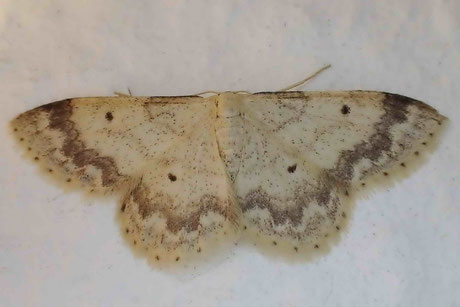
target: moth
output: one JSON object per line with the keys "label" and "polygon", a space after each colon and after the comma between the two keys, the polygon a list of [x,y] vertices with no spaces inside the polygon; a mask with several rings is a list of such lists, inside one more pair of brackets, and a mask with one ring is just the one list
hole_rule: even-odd
{"label": "moth", "polygon": [[66,99],[41,106],[19,115],[11,123],[15,135],[34,161],[59,182],[84,188],[90,193],[114,193],[122,196],[119,211],[122,231],[129,243],[153,262],[173,263],[198,257],[220,245],[245,237],[261,245],[299,255],[307,255],[321,249],[327,249],[343,228],[350,213],[350,207],[356,194],[381,179],[391,178],[415,166],[417,158],[434,148],[447,118],[423,102],[396,94],[371,91],[330,91],[316,92],[283,91],[255,93],[224,92],[209,96],[139,97],[131,96]]}

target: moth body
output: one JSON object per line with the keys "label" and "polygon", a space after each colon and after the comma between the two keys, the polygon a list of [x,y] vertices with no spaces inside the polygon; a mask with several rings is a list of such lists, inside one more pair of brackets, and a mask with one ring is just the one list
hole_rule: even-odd
{"label": "moth body", "polygon": [[40,164],[45,172],[63,184],[86,187],[90,192],[121,193],[120,217],[122,233],[135,249],[155,263],[174,263],[198,257],[222,244],[234,242],[241,236],[251,239],[258,244],[305,258],[318,250],[326,250],[344,227],[350,215],[352,195],[369,187],[375,178],[389,179],[416,166],[413,162],[436,145],[447,118],[423,102],[395,94],[367,91],[342,92],[273,92],[250,94],[225,92],[207,98],[196,96],[172,97],[104,97],[68,99],[41,106],[21,114],[12,121],[12,127],[17,139],[35,163]]}

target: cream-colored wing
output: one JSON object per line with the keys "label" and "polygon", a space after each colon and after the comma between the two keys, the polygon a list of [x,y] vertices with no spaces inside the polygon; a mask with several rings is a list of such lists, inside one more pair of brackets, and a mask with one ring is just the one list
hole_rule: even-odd
{"label": "cream-colored wing", "polygon": [[161,261],[185,259],[189,252],[198,253],[205,242],[212,241],[225,232],[228,236],[236,231],[239,208],[235,204],[233,195],[223,163],[219,158],[214,127],[216,112],[215,102],[210,98],[190,97],[101,97],[68,99],[45,105],[19,115],[12,123],[17,138],[27,148],[34,160],[41,164],[52,176],[68,184],[77,183],[94,191],[126,193],[120,214],[124,233],[128,233],[129,240],[154,260],[161,257]]}
{"label": "cream-colored wing", "polygon": [[216,246],[233,243],[237,237],[241,213],[233,194],[233,188],[226,172],[225,166],[219,155],[215,134],[215,112],[213,117],[205,118],[191,131],[179,139],[160,157],[152,161],[150,167],[144,169],[143,175],[124,200],[121,209],[121,218],[128,238],[140,251],[149,253],[151,261],[162,263],[182,261],[186,258],[192,258],[216,250]]}
{"label": "cream-colored wing", "polygon": [[363,186],[368,185],[370,177],[391,177],[396,166],[403,170],[411,165],[414,158],[435,141],[446,118],[424,103],[398,95],[376,92],[353,91],[349,92],[301,92],[261,93],[240,97],[235,105],[241,117],[246,139],[239,155],[231,164],[239,166],[234,184],[239,203],[243,212],[245,227],[248,233],[261,238],[266,243],[278,248],[283,245],[295,253],[305,249],[321,249],[327,247],[329,242],[343,226],[348,213],[350,195]]}
{"label": "cream-colored wing", "polygon": [[32,158],[53,176],[67,184],[77,182],[94,191],[109,192],[113,190],[117,191],[124,185],[129,184],[131,179],[140,176],[144,167],[149,164],[150,160],[160,155],[175,142],[176,137],[194,129],[195,124],[210,114],[203,112],[202,98],[192,97],[153,98],[143,97],[101,97],[99,98],[81,98],[69,99],[44,105],[21,114],[12,121],[12,126],[19,141],[27,150]]}

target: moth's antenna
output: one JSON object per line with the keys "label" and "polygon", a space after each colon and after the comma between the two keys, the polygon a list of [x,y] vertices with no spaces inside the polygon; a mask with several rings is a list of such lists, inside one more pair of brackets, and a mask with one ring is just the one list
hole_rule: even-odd
{"label": "moth's antenna", "polygon": [[[217,95],[222,93],[224,92],[210,91],[203,91],[205,92],[201,92],[193,95],[194,96],[200,96],[208,94],[212,94]],[[251,92],[245,91],[236,91],[238,92],[233,92],[231,93],[242,94],[252,94]]]}
{"label": "moth's antenna", "polygon": [[128,88],[128,93],[130,94],[126,94],[119,92],[115,91],[114,94],[120,97],[127,97],[132,96],[132,94],[130,89],[128,86],[127,90]]}
{"label": "moth's antenna", "polygon": [[331,64],[328,64],[317,71],[313,74],[306,78],[294,84],[279,90],[277,91],[281,92],[288,91],[296,87],[301,85],[314,78],[322,72],[327,69],[331,67]]}
{"label": "moth's antenna", "polygon": [[212,94],[217,95],[221,93],[222,92],[220,92],[209,90],[210,91],[205,91],[195,94],[191,95],[194,96],[199,96],[207,94]]}
{"label": "moth's antenna", "polygon": [[[322,72],[327,69],[331,67],[331,64],[328,64],[317,71],[313,74],[306,78],[294,84],[282,89],[278,90],[279,92],[288,91],[296,87],[301,85],[314,78]],[[193,95],[196,96],[200,96],[208,94],[213,94],[217,95],[223,92],[211,91],[204,91]],[[235,93],[238,93],[251,94],[251,92],[245,91],[239,91]]]}

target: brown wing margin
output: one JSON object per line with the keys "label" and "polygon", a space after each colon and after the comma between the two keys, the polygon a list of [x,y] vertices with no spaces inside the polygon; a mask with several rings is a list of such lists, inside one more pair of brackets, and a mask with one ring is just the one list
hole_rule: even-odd
{"label": "brown wing margin", "polygon": [[112,157],[101,155],[95,150],[87,147],[84,141],[80,139],[80,132],[71,117],[73,113],[73,99],[66,99],[41,106],[21,114],[10,123],[19,141],[27,150],[28,155],[56,180],[69,186],[79,181],[84,187],[89,187],[90,191],[96,189],[96,185],[106,192],[126,183],[127,178],[120,173],[115,162]]}

